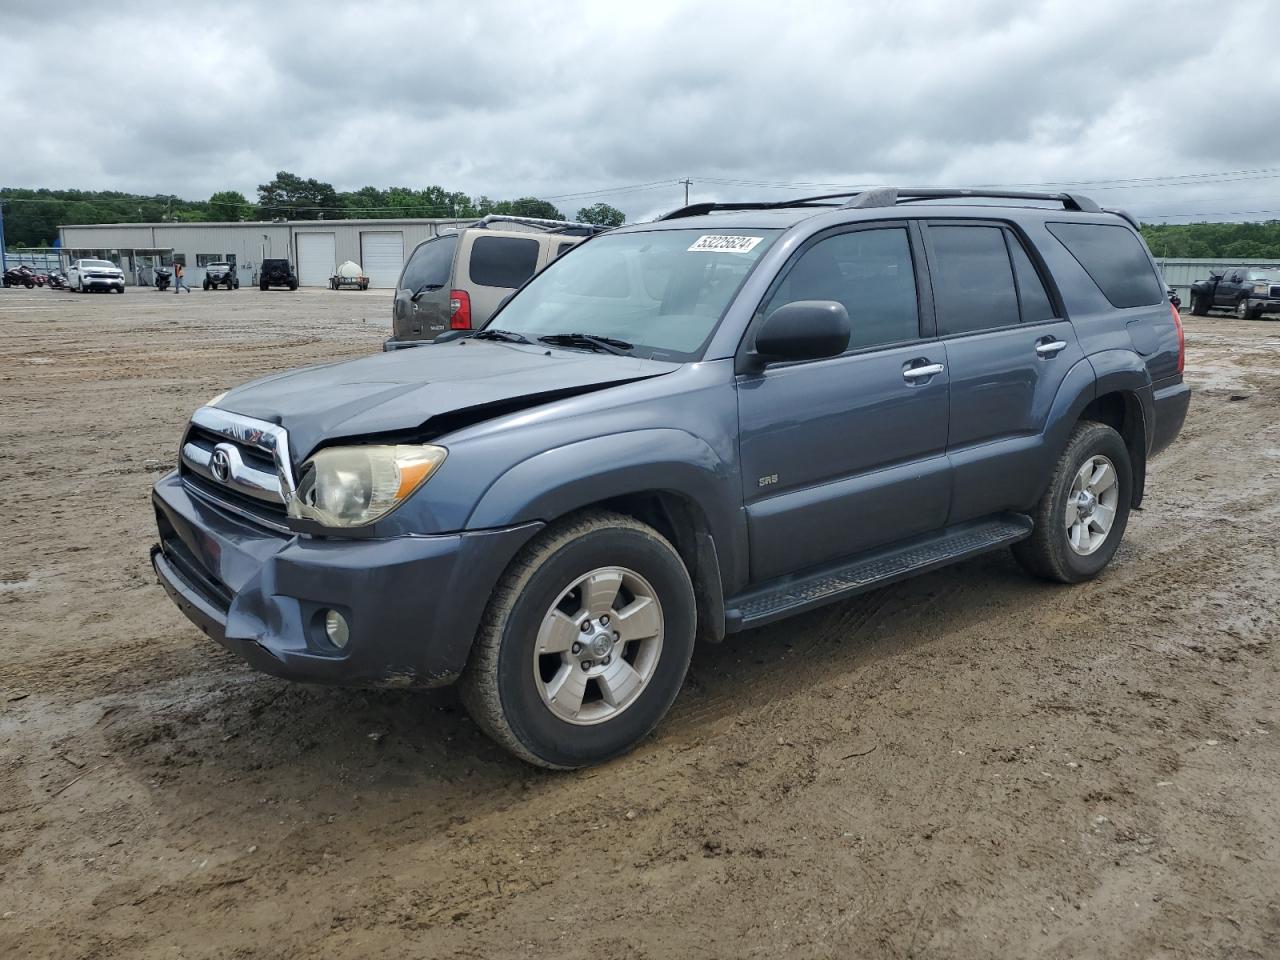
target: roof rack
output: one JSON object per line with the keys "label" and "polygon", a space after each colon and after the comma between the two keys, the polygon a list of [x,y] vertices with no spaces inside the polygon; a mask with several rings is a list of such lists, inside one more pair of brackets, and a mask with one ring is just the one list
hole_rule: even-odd
{"label": "roof rack", "polygon": [[509,222],[526,224],[544,229],[548,232],[581,235],[591,235],[611,228],[574,221],[507,215],[489,214],[472,223],[473,228],[486,228],[492,223],[500,223]]}
{"label": "roof rack", "polygon": [[841,207],[847,209],[862,209],[888,207],[904,202],[944,199],[988,199],[1031,200],[1058,202],[1067,210],[1086,212],[1103,212],[1092,199],[1079,194],[996,190],[976,188],[913,188],[877,187],[854,191],[828,194],[771,202],[736,202],[724,203],[706,202],[688,205],[665,214],[658,220],[670,220],[702,215],[715,211],[783,209],[812,206],[836,206],[826,201],[845,199]]}

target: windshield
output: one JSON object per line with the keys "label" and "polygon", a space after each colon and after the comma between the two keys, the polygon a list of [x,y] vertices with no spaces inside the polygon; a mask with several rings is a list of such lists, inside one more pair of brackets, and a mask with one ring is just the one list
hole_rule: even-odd
{"label": "windshield", "polygon": [[116,264],[101,260],[86,260],[81,262],[85,267],[98,268],[105,268],[114,269]]}
{"label": "windshield", "polygon": [[571,256],[557,259],[536,276],[494,317],[489,326],[535,339],[542,336],[575,333],[633,344],[635,355],[671,359],[696,359],[753,266],[776,238],[780,231],[760,229],[711,233],[705,230],[661,230],[603,235],[581,245]]}
{"label": "windshield", "polygon": [[1249,272],[1250,279],[1256,281],[1270,281],[1280,277],[1280,270],[1271,267],[1252,268]]}

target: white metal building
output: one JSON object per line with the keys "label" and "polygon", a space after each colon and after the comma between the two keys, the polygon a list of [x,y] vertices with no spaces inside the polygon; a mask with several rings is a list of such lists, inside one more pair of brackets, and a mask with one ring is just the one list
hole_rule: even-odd
{"label": "white metal building", "polygon": [[433,219],[252,222],[223,222],[68,225],[59,227],[60,246],[66,258],[94,257],[114,261],[135,281],[140,270],[145,278],[155,265],[183,262],[189,285],[201,283],[205,264],[223,261],[234,262],[242,286],[255,284],[259,265],[264,258],[287,258],[296,266],[302,286],[325,286],[339,264],[350,259],[360,264],[374,287],[393,288],[404,263],[416,245],[446,229],[468,224],[475,220]]}

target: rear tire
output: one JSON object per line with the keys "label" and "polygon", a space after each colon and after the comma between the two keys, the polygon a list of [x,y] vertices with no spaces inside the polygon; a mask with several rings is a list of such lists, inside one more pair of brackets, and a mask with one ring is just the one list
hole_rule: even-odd
{"label": "rear tire", "polygon": [[[1055,467],[1048,488],[1032,514],[1036,526],[1031,537],[1012,546],[1015,557],[1030,572],[1043,578],[1064,583],[1076,583],[1096,577],[1111,560],[1124,534],[1132,502],[1133,482],[1131,460],[1123,438],[1111,426],[1086,420],[1078,423]],[[1079,490],[1081,474],[1087,471],[1093,477],[1103,470],[1097,489]],[[1114,487],[1107,486],[1104,465],[1112,468]],[[1075,535],[1081,535],[1081,543],[1073,545]]]}
{"label": "rear tire", "polygon": [[[511,753],[533,765],[568,770],[598,763],[633,749],[661,721],[681,688],[692,652],[696,625],[694,590],[683,562],[671,544],[653,529],[625,515],[601,510],[584,513],[550,526],[522,549],[498,582],[484,616],[459,687],[467,711],[484,732]],[[566,637],[550,628],[554,622],[569,629]],[[591,646],[613,643],[608,651],[591,652]]]}

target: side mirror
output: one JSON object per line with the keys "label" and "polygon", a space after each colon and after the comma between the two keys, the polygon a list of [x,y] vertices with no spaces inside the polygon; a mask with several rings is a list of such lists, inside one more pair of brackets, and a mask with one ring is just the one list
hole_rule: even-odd
{"label": "side mirror", "polygon": [[793,301],[780,307],[767,317],[756,336],[755,351],[757,362],[810,360],[838,356],[847,349],[851,331],[850,321],[845,307],[838,301]]}

